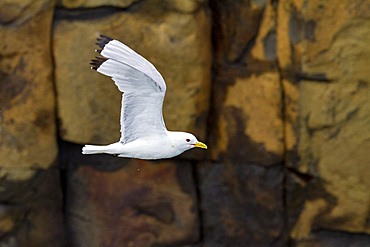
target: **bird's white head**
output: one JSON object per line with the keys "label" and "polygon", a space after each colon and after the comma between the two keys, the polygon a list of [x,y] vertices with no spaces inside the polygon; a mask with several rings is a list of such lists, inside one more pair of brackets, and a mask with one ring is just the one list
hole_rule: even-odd
{"label": "bird's white head", "polygon": [[207,149],[207,146],[203,143],[198,141],[196,137],[192,134],[184,132],[169,131],[169,136],[170,136],[172,143],[172,147],[176,149],[182,153],[183,152],[190,149],[197,147]]}

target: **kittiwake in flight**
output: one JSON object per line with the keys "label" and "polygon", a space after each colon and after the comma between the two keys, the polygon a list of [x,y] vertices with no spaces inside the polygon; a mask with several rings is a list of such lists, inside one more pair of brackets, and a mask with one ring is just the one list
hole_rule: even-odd
{"label": "kittiwake in flight", "polygon": [[162,108],[166,90],[166,85],[162,76],[151,63],[124,44],[116,40],[101,34],[96,43],[100,48],[97,52],[101,55],[91,61],[92,68],[103,74],[112,78],[119,90],[123,93],[122,97],[121,114],[120,120],[121,128],[121,137],[118,142],[108,145],[101,146],[93,145],[85,145],[82,149],[82,154],[110,154],[122,157],[152,160],[170,158],[179,155],[185,151],[197,147],[207,149],[207,146],[203,143],[198,141],[194,135],[189,133],[176,131],[167,131],[162,114]]}

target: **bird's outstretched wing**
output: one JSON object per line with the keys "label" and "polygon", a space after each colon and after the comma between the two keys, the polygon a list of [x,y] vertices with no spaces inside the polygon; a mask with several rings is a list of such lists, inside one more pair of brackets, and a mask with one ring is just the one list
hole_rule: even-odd
{"label": "bird's outstretched wing", "polygon": [[151,63],[124,44],[118,41],[101,34],[96,43],[101,49],[95,51],[100,53],[102,57],[97,57],[91,62],[92,68],[103,74],[111,77],[114,81],[120,91],[123,92],[122,98],[121,117],[121,137],[120,142],[127,143],[139,138],[150,136],[154,134],[165,134],[166,128],[163,120],[162,111],[163,100],[166,92],[166,85],[161,75]]}

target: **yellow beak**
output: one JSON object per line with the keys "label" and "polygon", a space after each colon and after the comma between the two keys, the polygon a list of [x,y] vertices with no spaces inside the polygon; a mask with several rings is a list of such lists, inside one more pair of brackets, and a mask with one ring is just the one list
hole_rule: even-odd
{"label": "yellow beak", "polygon": [[207,147],[204,143],[200,142],[198,142],[193,146],[197,147],[207,149]]}

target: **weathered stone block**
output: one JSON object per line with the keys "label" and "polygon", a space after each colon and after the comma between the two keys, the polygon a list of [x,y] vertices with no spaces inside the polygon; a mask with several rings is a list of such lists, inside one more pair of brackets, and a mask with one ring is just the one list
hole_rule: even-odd
{"label": "weathered stone block", "polygon": [[[14,168],[49,168],[55,160],[57,154],[54,111],[54,99],[52,76],[52,65],[50,49],[50,38],[53,9],[53,1],[27,1],[12,3],[5,1],[2,6],[19,6],[15,8],[9,8],[0,28],[0,34],[3,38],[1,43],[0,76],[0,153],[1,167]],[[25,9],[24,15],[18,15],[17,8]]]}
{"label": "weathered stone block", "polygon": [[285,115],[286,122],[285,126],[287,154],[287,161],[291,174],[287,188],[289,220],[293,239],[308,239],[312,231],[321,228],[353,232],[369,233],[368,221],[370,197],[368,190],[369,186],[364,174],[370,174],[368,165],[370,161],[367,153],[370,147],[368,140],[370,135],[370,125],[368,95],[368,59],[370,55],[368,46],[370,34],[370,22],[367,20],[369,5],[362,1],[344,1],[326,2],[304,1],[283,1],[278,7],[280,22],[285,24],[278,27],[278,58],[284,73]]}
{"label": "weathered stone block", "polygon": [[64,232],[64,225],[62,213],[62,200],[60,190],[59,171],[55,169],[35,171],[27,180],[23,176],[21,181],[18,176],[13,175],[17,173],[23,174],[27,172],[18,168],[12,169],[3,169],[7,171],[2,173],[8,176],[1,177],[0,188],[0,246],[44,247],[53,246],[60,247],[65,246],[66,242]]}
{"label": "weathered stone block", "polygon": [[283,199],[283,172],[281,167],[271,167],[267,168],[254,165],[249,165],[237,166],[225,164],[203,164],[197,168],[200,178],[201,205],[203,224],[203,230],[204,246],[286,246],[286,237],[284,232]]}
{"label": "weathered stone block", "polygon": [[259,4],[257,1],[235,0],[237,1],[211,1],[211,5],[214,17],[214,26],[215,30],[214,35],[216,41],[215,44],[215,58],[217,64],[236,64],[245,59],[248,54],[253,43],[258,33],[266,2],[261,1]]}
{"label": "weathered stone block", "polygon": [[120,99],[121,95],[112,81],[108,78],[88,69],[88,61],[94,57],[94,46],[95,38],[100,34],[108,35],[122,41],[152,62],[162,74],[167,83],[167,93],[164,104],[164,116],[166,124],[169,130],[180,130],[192,132],[202,141],[205,136],[205,125],[209,100],[210,69],[211,65],[210,44],[210,20],[203,7],[191,14],[186,14],[176,11],[168,11],[160,4],[153,6],[149,0],[134,11],[127,12],[114,10],[110,15],[86,21],[67,18],[65,14],[55,21],[54,43],[59,116],[61,125],[61,137],[65,140],[80,143],[106,143],[118,141],[120,135],[119,130]]}
{"label": "weathered stone block", "polygon": [[62,220],[62,203],[59,186],[59,175],[56,169],[57,150],[55,124],[55,102],[52,73],[53,68],[50,43],[51,29],[55,1],[40,0],[42,1],[0,1],[0,34],[2,38],[0,56],[0,216],[0,246],[22,246],[29,247],[64,246],[64,226]]}
{"label": "weathered stone block", "polygon": [[[304,174],[309,174],[323,181],[321,189],[313,188],[310,194],[321,194],[324,189],[328,195],[313,203],[308,197],[303,208],[321,203],[316,213],[306,215],[302,213],[296,225],[301,225],[303,221],[312,223],[309,225],[313,228],[321,226],[326,228],[354,232],[369,232],[369,227],[366,220],[369,212],[370,195],[368,189],[370,185],[366,177],[370,172],[368,151],[370,147],[368,140],[370,135],[370,130],[364,126],[370,126],[368,95],[368,89],[358,84],[338,82],[329,84],[304,81],[301,85],[300,96],[301,114],[298,121],[301,127],[300,138],[298,145],[298,151],[300,158],[297,169]],[[334,203],[327,198],[334,197]],[[296,228],[293,232],[300,231]],[[300,235],[304,233],[294,233]]]}
{"label": "weathered stone block", "polygon": [[58,6],[62,6],[66,8],[91,8],[104,6],[125,8],[129,7],[134,3],[140,1],[138,0],[89,0],[59,0],[58,2]]}
{"label": "weathered stone block", "polygon": [[[139,2],[140,5],[140,0],[80,0],[59,0],[58,5],[67,8],[94,8],[101,7],[110,8],[114,7],[119,8],[126,8],[133,7],[135,3]],[[177,11],[185,13],[192,13],[198,10],[206,0],[167,0],[155,1],[151,0],[152,8],[157,8],[158,4],[166,7],[166,9],[171,10]]]}
{"label": "weathered stone block", "polygon": [[283,134],[282,130],[281,107],[281,95],[279,81],[279,77],[277,73],[266,73],[259,75],[251,75],[246,78],[236,78],[235,84],[229,86],[221,91],[226,96],[219,112],[218,130],[214,132],[217,143],[217,148],[212,149],[214,159],[221,158],[230,160],[238,164],[252,162],[256,162],[265,165],[273,165],[278,163],[282,160],[283,146],[282,140]]}
{"label": "weathered stone block", "polygon": [[[370,39],[370,20],[363,18],[364,19],[354,18],[349,19],[334,33],[329,42],[330,46],[328,48],[327,44],[323,47],[307,44],[307,49],[305,53],[307,57],[302,63],[302,68],[306,74],[314,74],[323,75],[324,79],[338,81],[345,80],[349,83],[357,83],[358,81],[362,81],[369,85],[368,74],[368,59],[370,55],[370,50],[368,46]],[[324,35],[317,34],[317,38],[321,40],[325,40]],[[318,44],[323,42],[314,42]],[[323,25],[327,22],[325,22],[320,25]]]}
{"label": "weathered stone block", "polygon": [[343,0],[345,1],[337,0],[331,2],[311,1],[306,1],[306,5],[302,11],[306,20],[305,30],[310,29],[312,39],[307,39],[305,43],[304,54],[302,64],[302,68],[305,73],[312,74],[325,74],[328,79],[337,79],[346,74],[353,77],[362,72],[368,73],[366,68],[359,65],[368,60],[369,27],[370,7],[368,2],[360,0]]}
{"label": "weathered stone block", "polygon": [[192,165],[188,162],[180,162],[168,161],[154,162],[124,159],[101,155],[97,156],[81,156],[79,145],[71,145],[62,149],[62,156],[66,159],[62,162],[70,168],[67,174],[67,216],[72,238],[71,246],[115,246],[119,245],[128,246],[151,246],[155,245],[168,246],[183,243],[193,243],[199,240],[199,229],[197,202],[192,174]]}
{"label": "weathered stone block", "polygon": [[307,239],[299,241],[293,241],[294,246],[301,247],[325,247],[330,246],[341,247],[345,247],[349,246],[354,247],[360,247],[367,246],[370,242],[370,236],[363,234],[355,234],[343,232],[327,231],[325,230],[321,230],[313,234]]}
{"label": "weathered stone block", "polygon": [[231,161],[235,164],[257,163],[264,165],[274,165],[281,162],[284,148],[283,141],[282,96],[279,73],[275,66],[276,52],[276,12],[272,4],[252,1],[235,1],[231,4],[227,4],[222,1],[213,1],[213,10],[217,16],[214,33],[216,40],[215,48],[216,56],[216,71],[215,84],[213,92],[213,112],[211,116],[214,124],[210,133],[211,141],[216,146],[211,149],[213,160]]}

